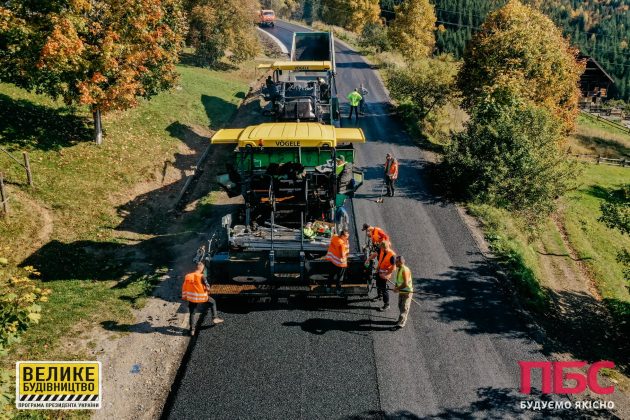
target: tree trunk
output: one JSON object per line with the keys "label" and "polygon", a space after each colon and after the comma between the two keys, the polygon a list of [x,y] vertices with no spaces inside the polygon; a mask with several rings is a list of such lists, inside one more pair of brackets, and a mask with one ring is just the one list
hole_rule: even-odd
{"label": "tree trunk", "polygon": [[99,145],[102,144],[102,138],[103,132],[102,134],[101,114],[100,110],[98,108],[94,108],[93,110],[94,128],[94,139],[95,143]]}

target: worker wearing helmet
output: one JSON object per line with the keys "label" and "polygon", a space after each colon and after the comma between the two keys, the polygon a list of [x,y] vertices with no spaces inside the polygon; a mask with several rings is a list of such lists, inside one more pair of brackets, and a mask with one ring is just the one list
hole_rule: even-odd
{"label": "worker wearing helmet", "polygon": [[395,260],[396,254],[391,247],[390,242],[385,240],[380,245],[380,249],[378,253],[374,253],[369,257],[370,259],[375,258],[378,256],[377,263],[378,270],[376,278],[377,292],[377,298],[374,300],[383,299],[383,307],[378,309],[381,311],[385,311],[390,307],[389,302],[389,294],[387,288],[387,282],[390,280],[395,269]]}
{"label": "worker wearing helmet", "polygon": [[205,266],[203,262],[198,262],[195,271],[186,275],[182,287],[182,299],[188,302],[189,316],[189,334],[191,337],[194,333],[194,326],[193,319],[195,310],[199,304],[204,305],[203,312],[207,311],[209,303],[210,306],[214,324],[218,324],[225,321],[217,316],[217,309],[216,302],[213,298],[209,296],[209,291],[210,287],[204,274]]}
{"label": "worker wearing helmet", "polygon": [[367,240],[372,246],[377,248],[383,241],[389,241],[389,236],[384,230],[379,227],[373,226],[367,225],[369,224],[364,224],[361,230],[366,232]]}
{"label": "worker wearing helmet", "polygon": [[349,243],[349,232],[346,230],[342,230],[339,235],[333,235],[326,255],[324,258],[330,262],[331,262],[329,278],[329,281],[336,281],[337,293],[341,293],[341,284],[345,275],[345,272],[348,265]]}
{"label": "worker wearing helmet", "polygon": [[348,119],[352,120],[352,116],[353,112],[354,112],[356,116],[356,120],[358,123],[359,113],[359,106],[362,99],[362,97],[358,90],[359,89],[355,89],[347,95],[347,99],[349,100],[350,104],[350,111]]}
{"label": "worker wearing helmet", "polygon": [[396,256],[396,266],[398,270],[395,279],[395,286],[394,291],[399,294],[399,301],[398,306],[400,311],[400,315],[395,327],[397,328],[403,328],[406,324],[411,305],[413,290],[413,279],[411,271],[405,264],[405,260],[403,256]]}

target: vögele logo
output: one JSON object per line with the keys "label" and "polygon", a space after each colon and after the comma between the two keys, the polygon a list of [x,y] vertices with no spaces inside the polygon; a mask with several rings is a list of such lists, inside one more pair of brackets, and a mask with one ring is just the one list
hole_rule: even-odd
{"label": "v\u00f6gele logo", "polygon": [[[533,369],[541,369],[542,377],[542,384],[541,390],[543,394],[576,394],[584,392],[588,387],[592,392],[602,395],[614,393],[614,386],[604,387],[600,385],[598,377],[600,370],[604,368],[614,368],[615,364],[610,361],[601,361],[594,363],[589,367],[586,375],[576,371],[567,372],[568,369],[581,369],[589,364],[583,361],[559,361],[555,362],[543,361],[519,361],[520,371],[520,392],[524,394],[531,394],[531,373]],[[566,385],[566,381],[573,381],[576,383],[572,386]]]}

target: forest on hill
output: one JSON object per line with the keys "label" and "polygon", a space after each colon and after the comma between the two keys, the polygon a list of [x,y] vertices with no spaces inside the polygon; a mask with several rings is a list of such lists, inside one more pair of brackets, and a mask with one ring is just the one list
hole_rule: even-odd
{"label": "forest on hill", "polygon": [[[630,0],[530,0],[525,3],[535,3],[562,28],[564,33],[582,53],[594,57],[615,80],[612,94],[626,100],[630,99]],[[436,36],[436,47],[439,52],[448,52],[459,58],[461,57],[467,42],[475,31],[481,26],[489,12],[503,5],[506,1],[482,0],[433,0],[436,9],[437,21],[440,29]],[[381,6],[385,17],[389,19],[393,14],[389,13],[400,0],[381,0]]]}

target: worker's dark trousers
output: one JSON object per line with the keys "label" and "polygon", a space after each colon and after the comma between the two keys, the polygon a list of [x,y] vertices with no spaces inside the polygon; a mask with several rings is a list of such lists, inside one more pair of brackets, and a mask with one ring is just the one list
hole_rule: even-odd
{"label": "worker's dark trousers", "polygon": [[347,118],[352,119],[353,111],[354,111],[356,118],[357,122],[358,121],[359,115],[359,111],[358,106],[350,106],[350,110],[349,117]]}
{"label": "worker's dark trousers", "polygon": [[388,176],[385,176],[385,180],[387,191],[387,195],[393,197],[395,193],[395,182],[396,180]]}
{"label": "worker's dark trousers", "polygon": [[331,265],[330,273],[328,278],[329,282],[335,281],[337,289],[341,289],[341,284],[344,278],[346,269],[345,267],[339,267],[331,263],[330,265]]}
{"label": "worker's dark trousers", "polygon": [[377,292],[379,298],[382,297],[384,305],[389,305],[389,293],[387,289],[387,281],[379,277],[381,276],[377,276],[376,280]]}
{"label": "worker's dark trousers", "polygon": [[189,328],[192,330],[194,323],[193,321],[195,310],[200,305],[200,312],[203,313],[207,312],[209,307],[213,318],[217,318],[217,310],[216,301],[210,296],[208,302],[200,303],[188,302],[189,316]]}

